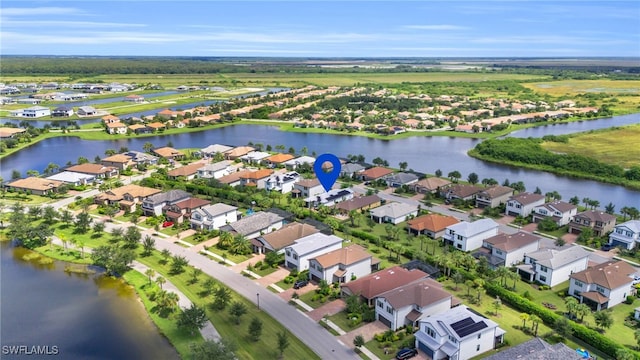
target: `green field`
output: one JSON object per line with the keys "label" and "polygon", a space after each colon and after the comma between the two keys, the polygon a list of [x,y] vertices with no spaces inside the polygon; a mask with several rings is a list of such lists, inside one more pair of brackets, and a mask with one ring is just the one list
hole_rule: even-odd
{"label": "green field", "polygon": [[577,134],[569,137],[568,143],[556,142],[544,142],[542,146],[546,149],[553,152],[579,154],[594,158],[602,162],[619,165],[625,168],[640,165],[640,125],[632,125],[634,126],[621,127]]}

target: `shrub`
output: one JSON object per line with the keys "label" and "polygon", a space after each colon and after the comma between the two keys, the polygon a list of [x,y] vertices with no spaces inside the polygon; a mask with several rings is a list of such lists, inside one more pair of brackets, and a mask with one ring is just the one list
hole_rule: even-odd
{"label": "shrub", "polygon": [[635,300],[634,296],[629,295],[629,296],[626,297],[626,299],[625,303],[630,305],[633,304],[634,300]]}

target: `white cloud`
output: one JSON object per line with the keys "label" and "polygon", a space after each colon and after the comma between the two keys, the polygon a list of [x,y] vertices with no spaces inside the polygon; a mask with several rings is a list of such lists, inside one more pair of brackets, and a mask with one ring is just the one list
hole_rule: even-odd
{"label": "white cloud", "polygon": [[56,27],[56,29],[65,28],[63,27],[72,28],[87,27],[92,28],[104,26],[115,27],[144,27],[148,25],[142,24],[123,23],[105,22],[79,21],[69,20],[17,20],[1,19],[3,27]]}
{"label": "white cloud", "polygon": [[460,30],[465,30],[470,28],[468,27],[455,25],[445,24],[442,24],[438,25],[407,25],[402,27],[405,28],[409,29],[426,30],[435,30],[439,31]]}
{"label": "white cloud", "polygon": [[23,16],[46,15],[74,15],[85,14],[85,11],[77,8],[59,7],[38,7],[34,8],[8,8],[0,9],[0,15],[5,16]]}

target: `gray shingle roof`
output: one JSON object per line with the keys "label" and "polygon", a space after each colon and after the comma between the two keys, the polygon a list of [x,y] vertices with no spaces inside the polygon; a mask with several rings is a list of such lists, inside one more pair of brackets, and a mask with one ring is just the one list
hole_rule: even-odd
{"label": "gray shingle roof", "polygon": [[559,343],[552,345],[539,338],[534,338],[526,342],[504,350],[498,353],[485,358],[487,360],[512,360],[520,358],[530,360],[577,360],[583,358],[576,351],[570,348],[563,343]]}
{"label": "gray shingle roof", "polygon": [[589,253],[580,246],[573,246],[563,250],[547,249],[540,250],[526,255],[535,260],[539,264],[552,269],[556,269],[582,258],[588,257]]}
{"label": "gray shingle roof", "polygon": [[384,217],[394,218],[398,218],[402,216],[406,216],[411,213],[417,211],[417,206],[407,204],[403,203],[393,202],[388,204],[387,204],[371,210],[371,215],[381,218]]}
{"label": "gray shingle roof", "polygon": [[150,196],[149,198],[145,199],[145,201],[154,204],[158,204],[166,202],[167,203],[171,203],[191,197],[191,196],[188,192],[181,190],[169,190],[169,191]]}
{"label": "gray shingle roof", "polygon": [[270,226],[279,222],[284,219],[279,215],[268,212],[258,212],[254,214],[241,219],[236,222],[229,224],[229,225],[234,231],[245,236],[268,228]]}
{"label": "gray shingle roof", "polygon": [[480,233],[499,226],[494,220],[490,219],[482,219],[472,222],[468,222],[464,221],[447,227],[447,229],[454,230],[456,234],[466,237],[472,236],[476,234]]}

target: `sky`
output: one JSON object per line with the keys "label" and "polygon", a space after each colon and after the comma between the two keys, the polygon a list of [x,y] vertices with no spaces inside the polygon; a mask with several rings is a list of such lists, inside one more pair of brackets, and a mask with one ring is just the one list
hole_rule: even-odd
{"label": "sky", "polygon": [[640,1],[455,1],[232,1],[144,1],[128,0],[97,1],[91,0],[63,1],[1,0],[0,5],[0,55],[194,56],[289,57],[547,57],[640,56]]}

